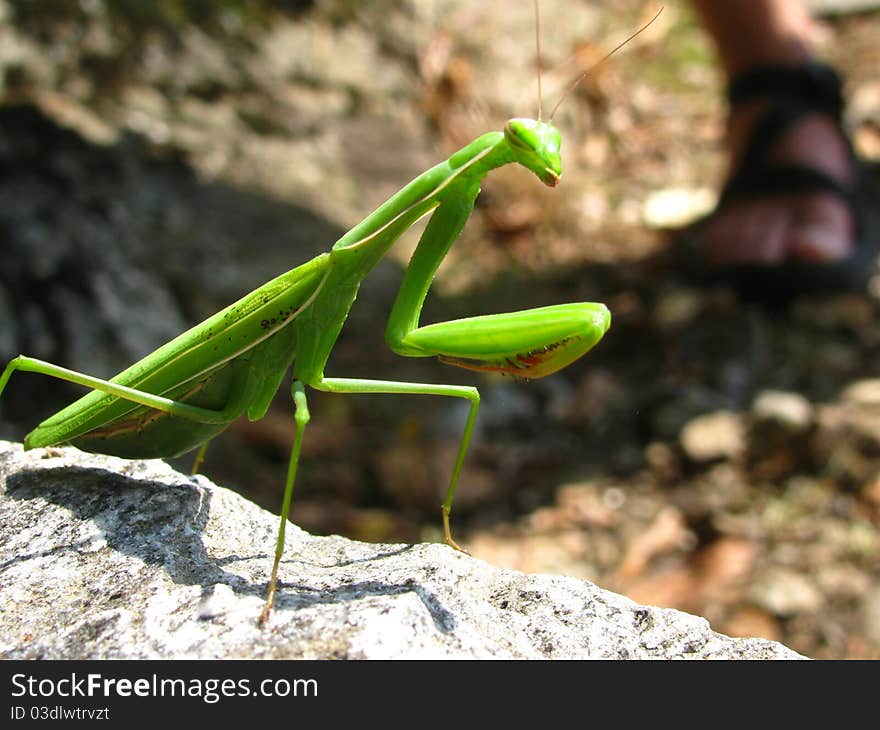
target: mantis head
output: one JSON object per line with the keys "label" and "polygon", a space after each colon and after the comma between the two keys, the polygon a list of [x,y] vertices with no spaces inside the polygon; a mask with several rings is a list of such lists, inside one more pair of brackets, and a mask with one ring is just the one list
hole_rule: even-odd
{"label": "mantis head", "polygon": [[536,174],[539,179],[550,187],[556,187],[561,176],[561,160],[560,156],[561,138],[559,133],[552,125],[552,120],[560,105],[589,73],[609,58],[619,49],[641,33],[654,22],[663,10],[662,6],[651,20],[582,73],[570,84],[552,110],[547,123],[542,121],[543,106],[541,86],[540,45],[540,28],[538,2],[534,0],[536,53],[537,65],[538,119],[516,118],[509,120],[504,127],[505,139],[514,155],[515,160]]}
{"label": "mantis head", "polygon": [[508,121],[504,127],[504,134],[517,162],[530,170],[546,185],[553,187],[557,185],[562,173],[560,152],[561,144],[561,134],[549,123],[526,118],[516,118]]}

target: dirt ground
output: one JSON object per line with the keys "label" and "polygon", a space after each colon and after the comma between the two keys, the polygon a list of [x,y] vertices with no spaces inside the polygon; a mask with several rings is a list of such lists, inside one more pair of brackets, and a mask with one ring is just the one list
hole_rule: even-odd
{"label": "dirt ground", "polygon": [[[604,301],[612,311],[613,327],[594,351],[562,373],[529,383],[396,357],[384,346],[383,331],[401,273],[417,239],[408,236],[366,281],[326,371],[328,375],[478,384],[484,401],[453,511],[456,539],[474,555],[498,566],[583,577],[644,603],[675,607],[705,616],[723,634],[772,638],[815,658],[880,658],[880,276],[865,293],[795,298],[772,305],[747,299],[723,283],[707,287],[690,279],[672,229],[710,209],[723,169],[724,104],[711,49],[684,2],[668,2],[657,23],[587,78],[558,109],[565,169],[561,186],[550,191],[521,169],[500,169],[486,180],[473,217],[436,278],[422,322],[571,301]],[[0,357],[28,353],[97,375],[110,375],[220,307],[319,252],[412,177],[509,117],[536,114],[534,23],[530,3],[392,0],[385,2],[222,3],[204,17],[195,3],[168,3],[165,15],[129,18],[111,1],[52,19],[27,12],[27,3],[0,0],[3,93],[0,120],[0,220],[7,248],[0,278]],[[376,541],[437,540],[442,499],[466,413],[462,404],[417,399],[314,395],[292,519],[310,531]],[[655,13],[655,4],[635,0],[602,4],[543,0],[541,31],[544,109],[552,108],[570,80]],[[880,146],[880,82],[875,71],[880,12],[820,16],[819,48],[847,78],[847,125],[876,185]],[[204,473],[277,511],[293,427],[286,385],[264,420],[237,423],[210,447]],[[64,385],[21,374],[0,402],[0,435],[17,439],[77,393]]]}

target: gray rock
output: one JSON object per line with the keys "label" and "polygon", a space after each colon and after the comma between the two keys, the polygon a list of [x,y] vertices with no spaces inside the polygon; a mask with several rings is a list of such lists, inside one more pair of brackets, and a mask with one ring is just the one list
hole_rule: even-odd
{"label": "gray rock", "polygon": [[0,657],[12,658],[690,658],[792,659],[801,657],[778,643],[761,639],[735,639],[713,632],[705,619],[674,610],[642,606],[585,581],[563,576],[525,574],[497,568],[438,544],[398,545],[357,543],[337,536],[314,537],[290,525],[275,611],[267,630],[257,626],[274,545],[278,518],[201,476],[185,477],[160,461],[129,461],[57,448],[24,452],[19,444],[0,441],[0,531]]}

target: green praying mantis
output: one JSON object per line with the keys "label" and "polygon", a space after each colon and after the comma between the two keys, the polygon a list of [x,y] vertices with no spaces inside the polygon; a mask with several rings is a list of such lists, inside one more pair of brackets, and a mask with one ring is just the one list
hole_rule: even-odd
{"label": "green praying mantis", "polygon": [[83,450],[127,458],[167,458],[198,449],[197,466],[209,441],[245,413],[251,421],[263,418],[287,371],[292,370],[295,434],[289,459],[275,553],[260,625],[268,620],[274,601],[287,524],[305,430],[310,418],[305,388],[334,393],[372,393],[445,396],[467,400],[469,411],[441,511],[445,543],[460,550],[451,534],[450,511],[476,420],[480,398],[477,388],[469,386],[325,376],[324,369],[363,280],[400,237],[422,217],[431,214],[405,272],[387,324],[386,341],[394,352],[407,357],[437,357],[443,362],[468,369],[509,374],[521,379],[541,378],[568,366],[595,346],[610,326],[610,311],[602,303],[570,303],[420,326],[421,310],[435,273],[471,214],[482,180],[492,169],[516,162],[549,186],[556,186],[562,174],[560,132],[541,118],[540,101],[538,119],[511,118],[501,130],[484,134],[410,182],[332,245],[332,249],[274,279],[165,344],[108,381],[24,355],[11,359],[0,378],[1,395],[14,371],[29,371],[89,387],[90,392],[39,424],[24,440],[25,450],[67,443]]}

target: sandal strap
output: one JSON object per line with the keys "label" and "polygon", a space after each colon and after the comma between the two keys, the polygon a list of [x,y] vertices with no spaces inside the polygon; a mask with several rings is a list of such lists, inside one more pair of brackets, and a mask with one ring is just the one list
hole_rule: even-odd
{"label": "sandal strap", "polygon": [[830,114],[839,119],[844,108],[843,85],[840,76],[828,65],[813,60],[797,65],[770,65],[760,66],[737,76],[729,83],[727,91],[728,102],[732,106],[761,97],[784,98],[815,111],[820,111]]}
{"label": "sandal strap", "polygon": [[[810,61],[797,66],[760,66],[734,78],[728,88],[728,101],[733,105],[760,98],[769,99],[769,106],[755,122],[740,160],[737,171],[727,183],[721,193],[721,200],[752,194],[821,191],[833,193],[853,207],[853,192],[822,172],[803,166],[767,162],[768,152],[788,129],[805,115],[817,113],[829,115],[840,126],[844,104],[841,79],[833,69],[818,62]],[[847,145],[852,158],[852,148]]]}
{"label": "sandal strap", "polygon": [[739,167],[743,170],[757,169],[764,166],[769,152],[789,129],[803,117],[817,111],[815,108],[782,98],[772,102],[770,107],[755,121],[744,150],[741,155]]}
{"label": "sandal strap", "polygon": [[834,195],[848,206],[855,214],[856,198],[852,190],[845,187],[829,175],[810,167],[794,164],[780,164],[751,170],[733,177],[724,188],[721,199],[726,201],[731,199],[750,195],[814,193],[822,192]]}

